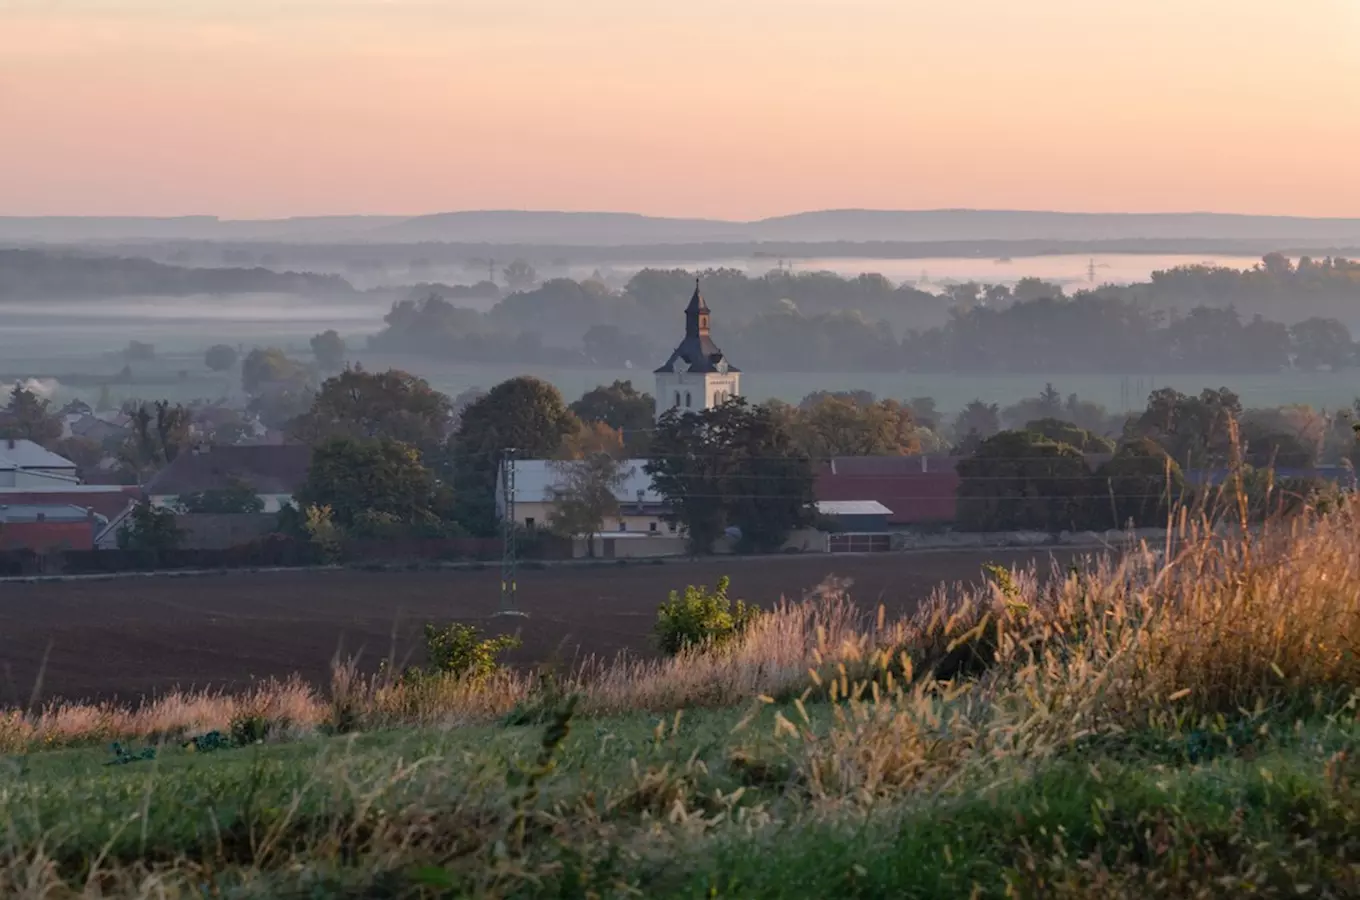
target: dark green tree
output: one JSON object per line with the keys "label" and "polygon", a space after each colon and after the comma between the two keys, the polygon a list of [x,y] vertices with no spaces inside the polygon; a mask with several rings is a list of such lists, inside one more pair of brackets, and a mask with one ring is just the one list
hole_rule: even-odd
{"label": "dark green tree", "polygon": [[242,363],[242,385],[245,392],[252,396],[258,396],[268,387],[306,381],[306,374],[302,366],[289,358],[282,350],[275,348],[262,349],[257,348],[248,353]]}
{"label": "dark green tree", "polygon": [[1001,430],[998,404],[987,404],[976,398],[966,406],[956,417],[952,427],[955,444],[955,453],[959,455],[971,455],[981,443]]}
{"label": "dark green tree", "polygon": [[177,525],[175,511],[168,508],[158,508],[147,502],[138,503],[117,533],[116,538],[119,549],[155,552],[165,552],[177,549],[183,543],[184,533]]}
{"label": "dark green tree", "polygon": [[1197,396],[1186,395],[1170,388],[1163,388],[1153,392],[1149,397],[1147,408],[1138,418],[1130,423],[1127,438],[1147,437],[1156,441],[1181,465],[1192,469],[1226,465],[1233,451],[1233,431],[1242,412],[1241,402],[1237,395],[1227,388],[1205,389]]}
{"label": "dark green tree", "polygon": [[519,376],[498,384],[462,412],[456,432],[448,448],[446,468],[451,472],[458,521],[473,534],[494,534],[497,527],[495,497],[498,470],[505,450],[513,448],[520,458],[550,458],[557,455],[566,437],[577,433],[580,423],[565,405],[559,391],[549,383],[530,376]]}
{"label": "dark green tree", "polygon": [[335,437],[362,439],[388,438],[410,444],[430,454],[445,441],[452,417],[450,398],[434,389],[423,379],[399,370],[371,373],[356,365],[323,382],[308,412],[296,420],[289,429],[295,438],[314,445]]}
{"label": "dark green tree", "polygon": [[1115,443],[1109,439],[1098,436],[1070,422],[1055,418],[1045,418],[1026,423],[1023,429],[1040,435],[1056,443],[1067,444],[1084,453],[1096,454],[1111,453],[1115,451]]}
{"label": "dark green tree", "polygon": [[257,514],[263,512],[265,504],[250,484],[238,478],[230,478],[226,487],[181,495],[176,502],[181,512],[195,514]]}
{"label": "dark green tree", "polygon": [[698,412],[668,411],[658,424],[646,470],[670,507],[670,519],[686,529],[692,553],[705,554],[730,525],[740,529],[743,548],[762,552],[779,548],[790,532],[813,521],[813,466],[808,456],[795,448],[791,433],[768,407],[752,407],[739,397],[720,406]]}
{"label": "dark green tree", "polygon": [[17,382],[10,394],[5,421],[0,423],[0,439],[26,440],[45,445],[60,439],[63,429],[60,419],[52,412],[50,402],[25,387]]}
{"label": "dark green tree", "polygon": [[333,523],[351,535],[366,536],[389,526],[395,528],[430,527],[438,521],[436,484],[430,471],[422,464],[419,452],[412,446],[389,439],[363,440],[332,438],[321,443],[313,452],[307,480],[297,498],[301,507],[330,508]]}
{"label": "dark green tree", "polygon": [[958,470],[961,480],[957,490],[959,527],[974,531],[1030,530],[1050,532],[1084,527],[1089,519],[1091,473],[1081,453],[1069,445],[1056,443],[1032,432],[1005,431],[983,441],[973,455],[959,462]]}
{"label": "dark green tree", "polygon": [[318,366],[322,372],[336,372],[342,369],[345,363],[346,345],[344,341],[335,330],[331,329],[311,337],[310,346]]}
{"label": "dark green tree", "polygon": [[225,344],[218,344],[209,348],[205,353],[205,365],[214,372],[221,372],[231,370],[239,360],[239,352],[234,348]]}
{"label": "dark green tree", "polygon": [[1167,525],[1169,511],[1184,497],[1185,485],[1180,466],[1155,442],[1145,437],[1122,444],[1112,458],[1097,469],[1094,479],[1096,489],[1092,491],[1091,515],[1092,525],[1121,529],[1131,524],[1135,527],[1153,527]]}
{"label": "dark green tree", "polygon": [[626,450],[631,454],[644,455],[654,423],[655,399],[649,394],[637,391],[631,381],[615,381],[609,385],[597,387],[587,392],[570,406],[570,411],[585,423],[602,422],[612,428],[622,432]]}

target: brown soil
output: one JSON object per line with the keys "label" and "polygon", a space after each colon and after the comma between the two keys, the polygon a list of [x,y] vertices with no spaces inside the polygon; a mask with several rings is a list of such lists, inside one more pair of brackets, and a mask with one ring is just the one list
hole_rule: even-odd
{"label": "brown soil", "polygon": [[892,613],[909,612],[941,582],[977,582],[984,562],[1047,568],[1054,559],[1047,551],[997,551],[868,556],[812,556],[595,567],[556,567],[519,573],[519,607],[528,618],[493,617],[499,606],[499,572],[493,567],[480,570],[392,572],[355,571],[254,573],[0,584],[0,706],[29,704],[41,673],[38,698],[136,698],[178,687],[240,689],[258,679],[298,674],[321,686],[327,682],[330,662],[339,652],[371,663],[394,655],[399,663],[411,662],[424,622],[473,621],[490,632],[519,631],[525,644],[511,659],[523,665],[556,658],[566,668],[584,655],[646,654],[657,607],[669,591],[731,575],[733,596],[769,606],[782,596],[796,598],[831,575],[852,579],[851,594],[862,607],[885,604]]}

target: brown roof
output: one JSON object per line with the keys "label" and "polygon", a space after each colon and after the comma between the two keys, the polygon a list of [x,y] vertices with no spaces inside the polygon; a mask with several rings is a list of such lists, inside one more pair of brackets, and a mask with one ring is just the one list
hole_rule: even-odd
{"label": "brown roof", "polygon": [[259,494],[295,494],[306,481],[312,451],[307,445],[289,445],[215,445],[181,452],[171,464],[152,478],[146,486],[146,493],[155,496],[173,496],[226,488],[234,480],[245,482]]}

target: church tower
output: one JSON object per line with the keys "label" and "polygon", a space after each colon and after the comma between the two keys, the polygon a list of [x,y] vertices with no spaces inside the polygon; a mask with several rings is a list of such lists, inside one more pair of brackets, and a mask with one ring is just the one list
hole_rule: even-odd
{"label": "church tower", "polygon": [[710,334],[710,312],[696,279],[695,291],[686,310],[686,335],[665,364],[655,370],[656,386],[656,415],[658,419],[669,409],[697,411],[719,406],[729,398],[739,395],[740,371],[728,363],[723,353],[712,340]]}

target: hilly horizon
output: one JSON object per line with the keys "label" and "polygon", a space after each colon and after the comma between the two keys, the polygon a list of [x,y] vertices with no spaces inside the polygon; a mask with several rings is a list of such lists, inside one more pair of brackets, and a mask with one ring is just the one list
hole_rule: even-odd
{"label": "hilly horizon", "polygon": [[363,243],[465,243],[593,245],[631,245],[740,242],[819,242],[1033,240],[1172,240],[1205,239],[1303,241],[1339,244],[1360,242],[1360,218],[1330,218],[1219,213],[1097,213],[1027,210],[944,209],[912,210],[831,209],[802,212],[748,221],[656,216],[623,212],[528,210],[467,210],[412,216],[372,215],[303,216],[280,219],[224,219],[214,216],[150,217],[122,216],[0,217],[0,241],[48,243],[109,242],[148,240],[228,241],[351,241]]}

